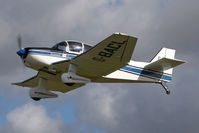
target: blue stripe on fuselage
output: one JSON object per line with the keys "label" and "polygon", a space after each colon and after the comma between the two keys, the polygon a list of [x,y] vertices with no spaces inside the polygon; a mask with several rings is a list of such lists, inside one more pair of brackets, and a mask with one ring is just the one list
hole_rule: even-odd
{"label": "blue stripe on fuselage", "polygon": [[[29,53],[41,54],[45,55],[56,56],[61,57],[65,57],[65,56],[62,56],[65,54],[53,52],[41,51],[30,50]],[[73,58],[77,56],[78,55],[72,54],[66,54],[66,58],[67,56],[69,58]]]}
{"label": "blue stripe on fuselage", "polygon": [[30,50],[29,53],[44,54],[47,55],[51,55],[51,53],[49,52],[40,51],[36,51]]}
{"label": "blue stripe on fuselage", "polygon": [[120,69],[135,73],[141,75],[145,76],[149,76],[153,78],[156,78],[170,81],[172,79],[171,76],[170,76],[163,74],[158,73],[150,71],[137,68],[128,66],[126,66]]}

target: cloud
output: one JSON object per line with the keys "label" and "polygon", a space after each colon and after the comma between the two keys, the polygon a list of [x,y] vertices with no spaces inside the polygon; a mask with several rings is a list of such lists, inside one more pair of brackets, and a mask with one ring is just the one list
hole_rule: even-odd
{"label": "cloud", "polygon": [[42,133],[46,132],[51,133],[61,133],[60,128],[62,124],[62,121],[58,118],[50,118],[47,113],[44,107],[40,105],[37,105],[32,103],[28,103],[20,107],[18,107],[7,114],[6,119],[6,125],[4,129],[3,128],[3,132],[7,132],[7,133],[11,132],[16,133],[38,133]]}
{"label": "cloud", "polygon": [[[48,128],[53,127],[52,131],[63,132],[60,128],[63,123],[59,118],[51,118],[44,107],[49,106],[53,106],[57,107],[59,103],[65,104],[66,101],[73,101],[76,105],[77,109],[75,110],[76,120],[71,126],[66,128],[76,132],[84,125],[89,125],[90,129],[97,128],[110,132],[141,132],[196,132],[199,130],[197,125],[199,108],[198,103],[198,80],[197,75],[199,74],[197,70],[199,65],[198,60],[198,54],[199,16],[198,0],[193,0],[189,1],[185,0],[122,0],[104,0],[100,1],[86,0],[59,0],[61,1],[48,0],[38,1],[24,0],[12,1],[9,0],[0,2],[0,54],[1,66],[0,73],[1,87],[5,88],[0,95],[14,100],[22,95],[29,95],[26,92],[18,91],[16,87],[12,87],[9,85],[12,81],[23,80],[35,74],[20,72],[21,62],[19,58],[16,54],[17,46],[16,35],[22,32],[23,42],[25,46],[52,46],[55,42],[67,39],[72,39],[82,41],[94,45],[102,40],[106,37],[114,32],[124,32],[138,37],[138,42],[133,57],[134,60],[143,60],[147,61],[151,59],[161,47],[175,48],[178,59],[186,60],[188,62],[175,69],[173,80],[169,86],[172,91],[171,96],[166,96],[161,87],[157,85],[139,84],[114,84],[110,85],[104,84],[96,84],[88,85],[72,92],[63,95],[57,99],[47,100],[43,106],[34,104],[26,104],[8,113],[6,126],[3,130],[9,132],[18,131],[25,132],[32,128],[28,122],[33,126],[38,125],[41,121],[45,124],[37,127],[44,131],[48,130],[43,128],[49,124]],[[11,104],[13,100],[7,101],[6,99],[5,105]],[[28,125],[22,128],[24,123]],[[10,92],[17,93],[11,95]]]}
{"label": "cloud", "polygon": [[91,123],[94,125],[99,125],[96,127],[99,127],[105,130],[109,128],[117,128],[119,125],[118,115],[119,115],[117,110],[115,110],[115,106],[116,106],[121,102],[119,101],[123,99],[127,92],[127,90],[125,90],[121,89],[121,85],[120,85],[117,86],[105,84],[107,85],[99,84],[90,84],[92,85],[87,85],[86,88],[82,88],[80,100],[77,104],[78,104],[78,111],[79,113],[77,114],[79,119],[82,123],[86,122],[87,123]]}

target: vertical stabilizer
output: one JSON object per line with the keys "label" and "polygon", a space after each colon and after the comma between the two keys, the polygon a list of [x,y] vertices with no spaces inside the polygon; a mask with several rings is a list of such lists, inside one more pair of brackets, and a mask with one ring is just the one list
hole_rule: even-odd
{"label": "vertical stabilizer", "polygon": [[[173,49],[166,48],[162,48],[151,61],[150,63],[152,63],[159,60],[163,58],[172,59],[176,58],[175,57],[175,50]],[[173,68],[169,68],[171,69],[165,70],[164,69],[163,73],[172,74],[173,72]]]}
{"label": "vertical stabilizer", "polygon": [[158,72],[172,76],[173,72],[173,68],[185,62],[177,59],[175,59],[175,51],[174,49],[162,48],[158,54],[153,58],[149,64],[145,66],[145,69],[153,70]]}
{"label": "vertical stabilizer", "polygon": [[151,61],[151,63],[163,58],[174,59],[175,57],[175,50],[173,49],[166,48],[162,48]]}

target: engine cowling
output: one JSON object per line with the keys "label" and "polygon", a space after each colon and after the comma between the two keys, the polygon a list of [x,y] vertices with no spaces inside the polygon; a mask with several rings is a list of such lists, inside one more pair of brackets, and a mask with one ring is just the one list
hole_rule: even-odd
{"label": "engine cowling", "polygon": [[49,91],[42,89],[35,88],[31,88],[29,91],[29,95],[33,100],[37,101],[44,98],[54,98],[58,97],[58,95],[50,91]]}

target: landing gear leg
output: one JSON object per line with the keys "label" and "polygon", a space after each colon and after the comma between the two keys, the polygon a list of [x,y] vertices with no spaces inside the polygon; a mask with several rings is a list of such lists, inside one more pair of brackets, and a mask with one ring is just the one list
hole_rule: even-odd
{"label": "landing gear leg", "polygon": [[33,100],[38,101],[41,99],[46,98],[56,98],[58,95],[50,91],[45,88],[47,81],[47,79],[40,77],[39,79],[38,86],[34,88],[30,88],[29,93],[29,95]]}
{"label": "landing gear leg", "polygon": [[87,83],[91,81],[91,80],[85,77],[83,77],[76,75],[77,67],[78,66],[72,63],[69,65],[68,71],[67,73],[63,73],[61,76],[62,82],[69,86],[75,85],[73,84],[75,83]]}
{"label": "landing gear leg", "polygon": [[160,83],[164,89],[167,95],[171,94],[170,93],[170,91],[165,83],[166,82],[160,82]]}

